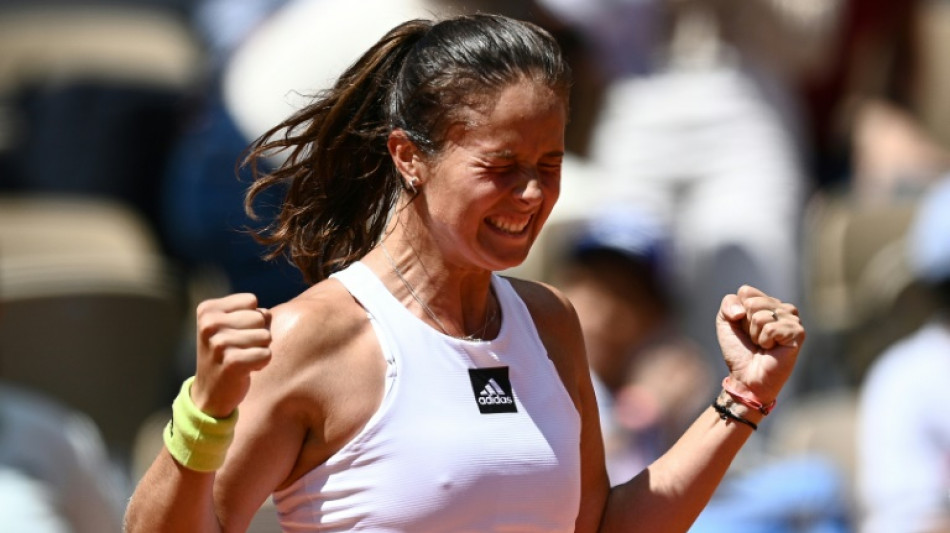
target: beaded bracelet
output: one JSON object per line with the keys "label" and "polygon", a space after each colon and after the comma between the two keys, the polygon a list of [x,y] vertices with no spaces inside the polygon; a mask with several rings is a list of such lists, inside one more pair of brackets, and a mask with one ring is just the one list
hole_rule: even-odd
{"label": "beaded bracelet", "polygon": [[163,435],[165,446],[174,459],[183,466],[197,472],[211,472],[217,470],[223,464],[227,451],[232,440],[238,416],[237,410],[227,417],[219,419],[206,414],[195,405],[191,398],[190,391],[194,376],[184,381],[179,394],[172,404],[172,417],[165,429]]}

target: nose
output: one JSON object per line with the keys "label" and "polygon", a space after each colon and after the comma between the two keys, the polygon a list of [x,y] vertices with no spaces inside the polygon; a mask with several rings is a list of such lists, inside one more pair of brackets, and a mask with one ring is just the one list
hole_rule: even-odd
{"label": "nose", "polygon": [[544,194],[538,173],[535,170],[525,171],[525,177],[517,193],[519,198],[522,202],[532,206],[542,202],[544,197]]}

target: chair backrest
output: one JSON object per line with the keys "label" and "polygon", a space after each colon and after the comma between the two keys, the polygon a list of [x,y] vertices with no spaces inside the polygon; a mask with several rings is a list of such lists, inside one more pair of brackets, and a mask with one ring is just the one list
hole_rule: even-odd
{"label": "chair backrest", "polygon": [[809,206],[805,227],[805,296],[815,331],[840,337],[844,340],[843,356],[852,384],[859,383],[870,362],[888,345],[918,327],[931,312],[932,302],[914,279],[907,257],[906,233],[917,208],[917,200],[910,198],[880,204],[866,205],[848,197],[816,196]]}
{"label": "chair backrest", "polygon": [[0,377],[45,392],[72,407],[87,413],[99,426],[112,451],[125,455],[142,420],[167,401],[184,314],[175,275],[156,245],[150,229],[136,212],[115,203],[87,198],[54,198],[38,196],[0,198]]}

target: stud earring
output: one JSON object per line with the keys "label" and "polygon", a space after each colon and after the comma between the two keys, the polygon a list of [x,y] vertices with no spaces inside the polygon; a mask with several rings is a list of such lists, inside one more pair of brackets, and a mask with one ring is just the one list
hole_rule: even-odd
{"label": "stud earring", "polygon": [[410,191],[415,195],[418,191],[418,186],[420,182],[419,178],[415,177],[412,177],[407,184]]}

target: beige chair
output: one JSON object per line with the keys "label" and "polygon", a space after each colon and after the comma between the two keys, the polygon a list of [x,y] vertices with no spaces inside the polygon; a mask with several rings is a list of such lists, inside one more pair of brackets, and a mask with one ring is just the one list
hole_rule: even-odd
{"label": "beige chair", "polygon": [[855,507],[855,485],[856,467],[855,456],[858,393],[850,388],[810,394],[793,400],[775,412],[767,447],[769,454],[778,458],[806,455],[818,455],[831,461],[840,471],[844,478],[850,505]]}
{"label": "beige chair", "polygon": [[870,362],[884,347],[918,327],[930,313],[932,302],[915,282],[907,261],[905,235],[917,206],[915,199],[894,199],[891,203],[863,204],[845,196],[816,195],[810,203],[805,217],[804,236],[805,292],[811,328],[814,332],[837,336],[843,340],[843,352],[836,355],[843,358],[853,384],[859,383]]}
{"label": "beige chair", "polygon": [[0,197],[0,376],[46,393],[91,416],[99,426],[112,451],[125,455],[142,420],[169,400],[168,382],[174,371],[174,356],[182,329],[183,309],[175,276],[155,242],[152,232],[135,211],[101,199],[30,197]]}
{"label": "beige chair", "polygon": [[0,95],[15,90],[18,86],[83,78],[108,79],[118,82],[144,83],[178,89],[191,86],[201,67],[201,51],[198,43],[185,22],[165,11],[142,6],[104,5],[38,5],[7,6],[0,8]]}

